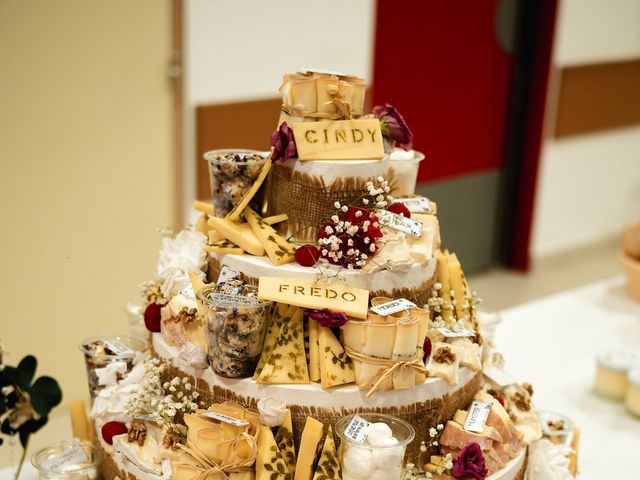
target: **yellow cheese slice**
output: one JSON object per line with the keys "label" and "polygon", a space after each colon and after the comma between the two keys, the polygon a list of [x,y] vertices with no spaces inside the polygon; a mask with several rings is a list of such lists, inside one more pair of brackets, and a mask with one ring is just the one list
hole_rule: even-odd
{"label": "yellow cheese slice", "polygon": [[264,223],[260,217],[249,207],[246,207],[244,211],[245,218],[256,236],[264,248],[271,261],[275,265],[281,265],[295,261],[295,250],[294,246],[281,236],[270,226]]}
{"label": "yellow cheese slice", "polygon": [[248,224],[235,223],[228,220],[215,217],[213,217],[208,220],[209,225],[220,233],[228,240],[252,255],[259,256],[264,255],[264,248],[262,244],[255,235]]}
{"label": "yellow cheese slice", "polygon": [[198,219],[198,220],[195,226],[196,231],[197,231],[206,235],[207,235],[208,231],[209,231],[209,227],[207,223],[208,219],[207,213],[203,213]]}
{"label": "yellow cheese slice", "polygon": [[323,433],[323,424],[317,420],[309,416],[307,418],[300,442],[300,447],[297,460],[294,480],[312,480],[314,472],[313,467],[319,452],[320,443]]}
{"label": "yellow cheese slice", "polygon": [[341,480],[341,472],[331,426],[329,426],[322,451],[312,480]]}
{"label": "yellow cheese slice", "polygon": [[269,358],[274,347],[281,327],[283,322],[291,318],[297,307],[295,307],[281,303],[278,303],[272,316],[271,321],[268,327],[260,358],[257,365],[253,378],[257,379],[261,372],[264,365]]}
{"label": "yellow cheese slice", "polygon": [[437,280],[442,286],[438,293],[440,297],[444,300],[444,304],[442,308],[441,316],[446,323],[452,319],[454,311],[450,309],[452,299],[450,293],[451,288],[450,279],[450,272],[448,262],[448,252],[438,251],[437,256],[437,271],[436,269]]}
{"label": "yellow cheese slice", "polygon": [[268,225],[272,225],[280,223],[288,220],[288,214],[284,213],[282,214],[275,215],[267,217],[266,217],[261,220]]}
{"label": "yellow cheese slice", "polygon": [[[271,168],[273,162],[271,160],[271,154],[270,154],[265,163],[260,173],[250,188],[237,205],[229,212],[225,218],[229,221],[234,221],[238,219],[241,214],[255,195],[266,178]],[[273,149],[271,151],[272,154]]]}
{"label": "yellow cheese slice", "polygon": [[333,333],[330,328],[319,326],[318,340],[320,355],[320,363],[321,385],[324,388],[330,388],[339,385],[351,383],[355,381],[355,377],[353,365],[350,359],[345,352],[343,347]]}
{"label": "yellow cheese slice", "polygon": [[72,401],[69,406],[71,419],[73,436],[82,440],[91,441],[92,439],[92,435],[90,435],[92,428],[87,416],[85,406],[83,401]]}
{"label": "yellow cheese slice", "polygon": [[296,458],[293,434],[291,411],[289,410],[285,419],[281,426],[278,429],[276,433],[275,440],[287,467],[288,471],[292,476],[295,472],[296,464]]}
{"label": "yellow cheese slice", "polygon": [[258,451],[256,459],[255,468],[256,472],[255,476],[255,480],[291,480],[292,478],[289,472],[286,464],[277,445],[276,441],[269,426],[261,426],[258,442]]}
{"label": "yellow cheese slice", "polygon": [[225,239],[225,237],[215,229],[210,229],[210,228],[207,223],[207,226],[208,229],[206,233],[208,237],[208,244],[212,244]]}
{"label": "yellow cheese slice", "polygon": [[193,208],[205,214],[212,215],[212,216],[215,214],[214,209],[212,203],[200,201],[201,200],[194,200],[193,203]]}
{"label": "yellow cheese slice", "polygon": [[203,250],[210,253],[231,254],[241,255],[244,254],[244,250],[233,243],[225,239],[223,239],[212,244],[204,247]]}
{"label": "yellow cheese slice", "polygon": [[320,363],[320,351],[318,334],[319,332],[319,326],[318,321],[308,317],[309,333],[309,369],[310,379],[317,382],[321,380]]}
{"label": "yellow cheese slice", "polygon": [[307,366],[306,355],[304,345],[303,310],[298,308],[290,319],[282,325],[273,349],[261,372],[256,381],[261,384],[291,384],[310,383]]}
{"label": "yellow cheese slice", "polygon": [[468,320],[470,317],[470,311],[469,307],[470,303],[470,296],[466,286],[466,282],[462,270],[461,265],[455,253],[453,253],[448,257],[449,275],[451,288],[454,292],[456,315],[459,320],[467,318]]}

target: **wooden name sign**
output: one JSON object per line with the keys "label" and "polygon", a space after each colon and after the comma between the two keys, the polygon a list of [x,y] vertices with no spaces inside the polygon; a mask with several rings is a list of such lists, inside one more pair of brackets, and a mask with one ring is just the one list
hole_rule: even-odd
{"label": "wooden name sign", "polygon": [[259,300],[268,300],[306,308],[321,310],[326,308],[339,312],[343,312],[349,316],[366,320],[368,307],[369,290],[354,288],[343,285],[324,285],[312,280],[275,277],[261,277],[259,280],[258,295]]}
{"label": "wooden name sign", "polygon": [[339,160],[380,159],[384,157],[384,148],[379,119],[359,119],[357,120],[343,120],[295,123],[291,127],[294,134],[299,160]]}

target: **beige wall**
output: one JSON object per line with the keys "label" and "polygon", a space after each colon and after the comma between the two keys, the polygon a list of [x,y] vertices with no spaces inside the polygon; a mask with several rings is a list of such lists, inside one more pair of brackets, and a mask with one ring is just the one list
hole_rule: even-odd
{"label": "beige wall", "polygon": [[170,48],[170,9],[169,0],[111,0],[107,2],[80,0],[1,0],[0,5],[0,193],[2,233],[0,237],[1,292],[2,310],[0,337],[11,355],[8,360],[15,363],[26,353],[35,353],[40,361],[39,373],[54,375],[61,383],[66,401],[87,396],[83,359],[77,346],[83,337],[96,333],[125,331],[126,323],[122,308],[126,301],[137,298],[137,283],[152,276],[159,242],[157,228],[171,223],[173,199],[171,147],[171,89],[165,75]]}

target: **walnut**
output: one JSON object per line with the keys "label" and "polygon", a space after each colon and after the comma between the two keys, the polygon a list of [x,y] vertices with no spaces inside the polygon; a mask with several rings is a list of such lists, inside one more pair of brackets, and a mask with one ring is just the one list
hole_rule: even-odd
{"label": "walnut", "polygon": [[479,331],[475,336],[475,343],[481,346],[484,344],[484,338]]}
{"label": "walnut", "polygon": [[552,421],[551,420],[547,422],[547,425],[550,431],[564,431],[565,429],[565,424],[563,420],[560,420]]}
{"label": "walnut", "polygon": [[511,395],[511,400],[518,409],[522,411],[530,411],[531,407],[530,401],[528,397],[523,393],[518,391]]}
{"label": "walnut", "polygon": [[197,309],[193,308],[183,307],[180,311],[178,315],[175,319],[175,321],[180,323],[189,324],[193,322],[197,319],[198,313]]}
{"label": "walnut", "polygon": [[140,447],[144,446],[147,434],[147,428],[143,420],[133,420],[130,428],[128,432],[128,437],[127,439],[129,443],[137,442]]}
{"label": "walnut", "polygon": [[433,359],[435,362],[452,364],[456,360],[456,356],[449,346],[445,346],[438,349],[433,355]]}
{"label": "walnut", "polygon": [[165,303],[163,293],[162,295],[161,287],[160,283],[154,282],[148,282],[142,285],[142,290],[143,290],[142,294],[145,299],[147,304],[154,303]]}
{"label": "walnut", "polygon": [[502,396],[501,392],[492,388],[491,388],[487,390],[487,393],[493,397],[493,398],[497,399],[497,398]]}
{"label": "walnut", "polygon": [[523,383],[522,386],[523,389],[528,392],[530,396],[532,396],[534,392],[532,385],[528,383]]}
{"label": "walnut", "polygon": [[177,444],[181,442],[183,438],[181,434],[174,430],[168,430],[165,435],[163,439],[163,444],[164,448],[169,449],[177,449]]}

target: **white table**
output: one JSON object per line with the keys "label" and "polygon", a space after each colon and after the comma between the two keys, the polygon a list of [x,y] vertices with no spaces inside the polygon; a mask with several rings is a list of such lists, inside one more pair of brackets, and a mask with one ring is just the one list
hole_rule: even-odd
{"label": "white table", "polygon": [[506,369],[519,380],[530,382],[534,388],[535,407],[567,414],[582,430],[579,463],[582,480],[617,478],[640,478],[640,420],[626,412],[623,404],[602,399],[592,393],[596,352],[603,348],[620,346],[640,350],[640,304],[627,297],[624,291],[624,279],[620,276],[521,305],[501,312],[504,320],[496,332],[495,341],[506,360]]}

